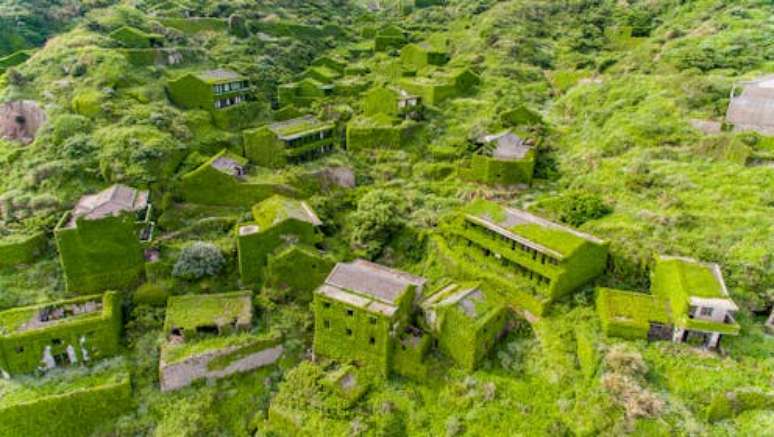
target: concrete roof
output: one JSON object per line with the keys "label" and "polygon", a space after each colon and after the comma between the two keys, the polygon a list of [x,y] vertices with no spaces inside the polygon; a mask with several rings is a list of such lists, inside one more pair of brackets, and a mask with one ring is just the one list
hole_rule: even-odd
{"label": "concrete roof", "polygon": [[212,83],[226,82],[230,81],[245,80],[246,78],[240,74],[235,72],[231,70],[223,69],[213,69],[194,73],[194,76],[205,82]]}
{"label": "concrete roof", "polygon": [[426,279],[363,260],[357,260],[350,263],[338,263],[326,280],[326,284],[361,294],[386,303],[395,304],[410,284],[421,288],[425,283]]}
{"label": "concrete roof", "polygon": [[727,121],[734,124],[736,130],[752,130],[768,135],[774,135],[774,74],[753,81],[741,83],[742,92],[739,96],[731,98],[726,117]]}
{"label": "concrete roof", "polygon": [[83,217],[90,220],[94,220],[110,216],[114,216],[121,213],[139,211],[147,207],[149,194],[148,191],[142,191],[120,184],[116,184],[96,194],[83,196],[76,205],[72,212],[72,216],[73,220]]}
{"label": "concrete roof", "polygon": [[310,115],[274,123],[268,125],[269,130],[276,134],[282,141],[288,141],[321,131],[330,129],[334,126],[330,123],[323,122]]}
{"label": "concrete roof", "polygon": [[510,131],[504,131],[497,134],[493,134],[482,136],[479,140],[480,143],[487,144],[493,144],[494,148],[490,154],[495,158],[506,160],[516,160],[523,159],[532,147],[525,144],[525,141]]}

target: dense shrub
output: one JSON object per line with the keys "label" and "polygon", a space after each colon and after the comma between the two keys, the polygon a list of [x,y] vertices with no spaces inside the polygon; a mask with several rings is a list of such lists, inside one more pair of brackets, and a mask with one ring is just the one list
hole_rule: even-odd
{"label": "dense shrub", "polygon": [[581,191],[575,191],[562,196],[562,200],[560,208],[560,220],[573,226],[579,226],[591,220],[599,219],[612,212],[612,208],[605,203],[598,195]]}
{"label": "dense shrub", "polygon": [[225,259],[219,248],[213,244],[204,242],[195,242],[184,248],[174,266],[172,274],[177,277],[189,280],[193,280],[202,278],[206,276],[215,276],[220,273],[225,264]]}
{"label": "dense shrub", "polygon": [[403,224],[401,198],[397,192],[382,190],[373,190],[364,195],[358,203],[356,211],[351,215],[350,220],[353,226],[351,241],[352,245],[364,251],[367,256],[374,257],[378,255],[390,239]]}

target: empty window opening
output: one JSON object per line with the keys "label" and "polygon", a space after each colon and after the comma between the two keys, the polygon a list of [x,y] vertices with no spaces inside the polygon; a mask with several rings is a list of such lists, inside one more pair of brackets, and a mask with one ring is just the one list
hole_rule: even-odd
{"label": "empty window opening", "polygon": [[323,302],[323,307],[326,308],[326,309],[331,307],[331,303],[329,302]]}
{"label": "empty window opening", "polygon": [[346,310],[347,315],[351,317],[355,316],[354,315],[354,310],[350,309]]}
{"label": "empty window opening", "polygon": [[182,329],[180,328],[175,327],[171,329],[171,334],[175,336],[182,336]]}
{"label": "empty window opening", "polygon": [[22,346],[17,346],[15,350],[16,350],[17,353],[23,353],[24,351],[24,347]]}
{"label": "empty window opening", "polygon": [[196,332],[200,334],[218,334],[219,330],[217,326],[215,325],[203,325],[201,326],[197,326],[196,328]]}
{"label": "empty window opening", "polygon": [[370,337],[369,340],[369,344],[371,345],[375,345],[376,341],[374,337]]}
{"label": "empty window opening", "polygon": [[372,325],[377,323],[377,318],[373,317],[370,317],[369,320],[370,324],[372,324]]}
{"label": "empty window opening", "polygon": [[329,320],[325,320],[324,319],[323,324],[324,327],[329,329],[330,327],[330,322]]}
{"label": "empty window opening", "polygon": [[701,310],[701,315],[704,316],[711,316],[713,313],[713,308],[709,307],[702,307]]}
{"label": "empty window opening", "polygon": [[62,344],[62,340],[60,339],[52,339],[52,344],[55,345],[60,345]]}
{"label": "empty window opening", "polygon": [[346,333],[348,336],[352,336],[353,332],[350,328],[348,328],[346,329]]}

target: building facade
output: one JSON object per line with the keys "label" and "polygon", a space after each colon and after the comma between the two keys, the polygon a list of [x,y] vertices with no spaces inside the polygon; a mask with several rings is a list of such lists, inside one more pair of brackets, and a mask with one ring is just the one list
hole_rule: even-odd
{"label": "building facade", "polygon": [[223,69],[218,69],[186,74],[177,79],[169,81],[167,89],[169,96],[173,103],[185,109],[200,109],[210,111],[216,111],[246,102],[250,92],[250,85],[246,77],[232,71]]}
{"label": "building facade", "polygon": [[321,121],[310,115],[274,123],[255,129],[245,131],[243,135],[244,155],[252,162],[265,167],[280,167],[290,163],[298,163],[324,155],[333,151],[335,146],[334,124]]}
{"label": "building facade", "polygon": [[58,367],[71,367],[94,362],[118,354],[122,322],[120,299],[117,293],[109,292],[102,295],[94,295],[40,305],[12,309],[0,312],[0,373],[5,377],[39,371],[43,372]]}

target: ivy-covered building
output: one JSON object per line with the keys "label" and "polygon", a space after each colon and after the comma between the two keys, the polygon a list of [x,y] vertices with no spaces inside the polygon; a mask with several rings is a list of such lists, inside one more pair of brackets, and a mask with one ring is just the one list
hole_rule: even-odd
{"label": "ivy-covered building", "polygon": [[227,108],[247,101],[250,90],[249,80],[244,76],[231,70],[221,69],[216,69],[186,74],[179,78],[169,81],[167,87],[168,94],[173,103],[185,109],[203,109],[211,112]]}
{"label": "ivy-covered building", "polygon": [[143,245],[152,239],[154,225],[151,220],[152,210],[148,191],[143,191],[117,184],[99,193],[82,197],[72,211],[65,214],[56,226],[54,233],[67,290],[82,293],[101,292],[108,289],[122,289],[134,285],[142,276],[145,264]]}
{"label": "ivy-covered building", "polygon": [[299,81],[285,84],[278,85],[278,101],[281,106],[293,105],[299,107],[305,107],[316,101],[324,98],[333,94],[335,88],[334,84],[321,82],[311,77],[307,77]]}
{"label": "ivy-covered building", "polygon": [[493,347],[498,339],[505,331],[508,319],[508,311],[507,307],[475,285],[469,286],[453,283],[440,288],[421,303],[426,324],[437,340],[439,347],[461,367],[472,372]]}
{"label": "ivy-covered building", "polygon": [[388,25],[378,31],[374,39],[374,48],[377,52],[390,50],[391,49],[399,49],[406,44],[408,40],[403,30],[396,26],[392,25]]}
{"label": "ivy-covered building", "polygon": [[[288,245],[300,243],[313,246],[321,241],[321,236],[317,228],[323,224],[306,202],[277,195],[260,202],[252,208],[253,222],[240,225],[237,229],[237,245],[240,276],[243,284],[253,283],[260,280],[269,258],[278,248]],[[304,275],[303,271],[296,274]]]}
{"label": "ivy-covered building", "polygon": [[485,280],[495,289],[503,292],[510,305],[540,315],[551,302],[574,291],[603,272],[607,266],[608,252],[608,243],[596,237],[544,219],[525,211],[506,207],[493,202],[479,200],[468,206],[459,215],[444,226],[452,256],[461,263],[464,272],[470,276]]}
{"label": "ivy-covered building", "polygon": [[408,44],[401,49],[400,57],[402,64],[406,67],[418,70],[430,66],[442,66],[449,62],[450,58],[447,48],[443,44],[432,41],[428,41],[417,44]]}
{"label": "ivy-covered building", "polygon": [[374,148],[389,149],[399,149],[410,139],[415,127],[419,124],[411,120],[404,120],[381,113],[378,113],[369,117],[363,116],[355,118],[348,123],[346,129],[346,148],[350,151],[355,151]]}
{"label": "ivy-covered building", "polygon": [[144,49],[156,47],[161,47],[163,44],[164,37],[159,34],[148,33],[136,28],[129,26],[122,26],[109,34],[110,37],[119,43],[122,47],[134,49]]}
{"label": "ivy-covered building", "polygon": [[704,263],[690,258],[669,256],[658,256],[651,274],[651,294],[602,288],[597,291],[597,309],[606,335],[635,339],[666,340],[702,345],[709,348],[717,348],[722,335],[737,335],[740,328],[734,319],[734,315],[738,308],[729,295],[719,265],[712,263]]}
{"label": "ivy-covered building", "polygon": [[161,391],[170,391],[184,387],[200,379],[216,379],[272,364],[280,358],[284,351],[281,344],[282,336],[274,332],[258,335],[250,334],[253,327],[253,309],[252,294],[249,290],[225,293],[204,295],[200,294],[173,296],[168,299],[164,328],[167,338],[161,349],[159,368]]}
{"label": "ivy-covered building", "polygon": [[118,354],[122,322],[120,299],[116,292],[108,292],[102,295],[93,295],[33,306],[16,308],[0,312],[0,374],[6,378],[16,375],[48,370],[59,367],[69,367],[87,364]]}
{"label": "ivy-covered building", "polygon": [[510,131],[504,131],[496,134],[484,135],[476,140],[477,151],[471,158],[470,167],[462,169],[463,176],[468,179],[488,184],[505,185],[530,184],[533,176],[535,161],[535,151],[526,141]]}
{"label": "ivy-covered building", "polygon": [[315,354],[347,362],[351,361],[385,376],[393,369],[396,348],[400,349],[399,340],[408,326],[413,313],[417,296],[421,295],[426,279],[363,260],[337,264],[322,286],[315,291],[313,304],[315,319],[314,350]]}
{"label": "ivy-covered building", "polygon": [[424,103],[431,105],[437,105],[446,100],[471,94],[480,83],[481,80],[479,76],[468,68],[457,68],[446,71],[437,69],[430,71],[427,75],[403,78],[400,82],[400,87],[410,93],[421,97]]}
{"label": "ivy-covered building", "polygon": [[369,117],[379,114],[383,114],[394,117],[401,118],[418,118],[421,111],[421,106],[422,102],[421,97],[411,94],[404,90],[380,86],[373,88],[366,93],[363,98],[363,111],[364,115]]}
{"label": "ivy-covered building", "polygon": [[243,139],[244,155],[252,162],[265,167],[281,167],[288,163],[296,163],[315,158],[333,151],[335,147],[334,123],[321,121],[310,115],[273,123],[256,129],[248,130],[243,133]]}
{"label": "ivy-covered building", "polygon": [[247,159],[224,149],[192,171],[182,176],[179,185],[179,194],[187,202],[206,205],[225,206],[236,206],[249,207],[275,194],[295,195],[295,190],[278,179],[269,175],[258,177],[249,171]]}

